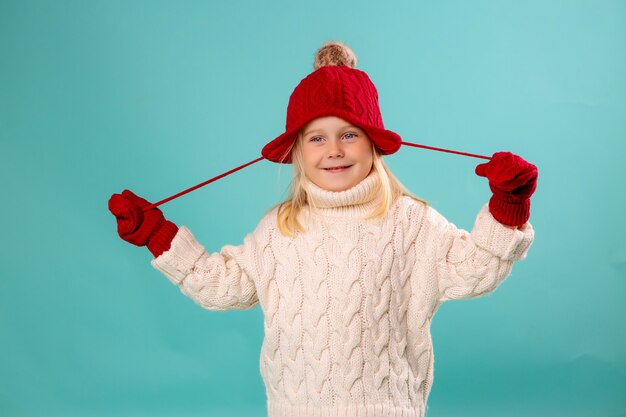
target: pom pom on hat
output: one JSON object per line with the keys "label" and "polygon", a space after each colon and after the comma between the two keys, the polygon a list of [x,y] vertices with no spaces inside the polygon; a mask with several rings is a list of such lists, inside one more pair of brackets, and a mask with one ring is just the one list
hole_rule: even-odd
{"label": "pom pom on hat", "polygon": [[344,65],[352,68],[356,68],[357,62],[356,56],[350,47],[340,42],[336,41],[325,42],[325,44],[319,48],[315,55],[313,66],[314,70],[316,70],[323,66]]}

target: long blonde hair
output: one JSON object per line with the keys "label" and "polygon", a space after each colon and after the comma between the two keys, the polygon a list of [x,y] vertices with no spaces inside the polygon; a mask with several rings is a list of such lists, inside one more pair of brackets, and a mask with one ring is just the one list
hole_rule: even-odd
{"label": "long blonde hair", "polygon": [[[304,228],[297,220],[298,215],[302,209],[310,203],[307,197],[307,190],[308,180],[305,175],[302,152],[302,135],[300,130],[296,139],[285,153],[284,158],[291,152],[291,157],[294,171],[288,199],[273,206],[268,212],[278,207],[277,216],[277,224],[280,231],[285,236],[292,237],[296,231],[305,232]],[[427,206],[428,202],[415,196],[398,180],[385,163],[381,154],[374,142],[370,140],[372,145],[373,165],[372,169],[379,179],[375,191],[379,197],[379,203],[366,220],[381,218],[386,215],[399,196],[407,196]]]}

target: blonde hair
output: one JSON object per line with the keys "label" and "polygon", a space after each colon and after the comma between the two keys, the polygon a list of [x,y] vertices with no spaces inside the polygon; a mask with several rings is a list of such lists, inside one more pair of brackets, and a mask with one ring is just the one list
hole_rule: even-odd
{"label": "blonde hair", "polygon": [[[312,202],[307,198],[307,190],[309,182],[305,175],[304,169],[301,143],[302,135],[300,130],[297,137],[283,156],[283,161],[290,153],[294,171],[288,199],[273,206],[268,212],[278,207],[277,216],[277,224],[280,231],[285,236],[292,237],[296,231],[305,232],[304,228],[297,219],[298,215],[303,208]],[[428,202],[415,196],[399,181],[387,166],[374,142],[370,140],[372,145],[373,165],[372,169],[379,180],[374,191],[378,195],[379,203],[366,220],[381,218],[387,214],[399,196],[407,196],[427,206]]]}

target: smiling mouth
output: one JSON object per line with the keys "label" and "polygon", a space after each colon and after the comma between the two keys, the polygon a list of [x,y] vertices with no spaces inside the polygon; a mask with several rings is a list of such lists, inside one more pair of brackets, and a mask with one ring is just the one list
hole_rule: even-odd
{"label": "smiling mouth", "polygon": [[349,165],[349,166],[336,167],[332,168],[323,168],[324,170],[331,171],[336,171],[345,169],[350,167],[353,165]]}

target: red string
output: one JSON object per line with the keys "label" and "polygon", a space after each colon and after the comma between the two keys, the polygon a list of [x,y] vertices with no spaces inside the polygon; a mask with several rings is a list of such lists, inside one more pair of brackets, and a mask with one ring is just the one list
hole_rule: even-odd
{"label": "red string", "polygon": [[240,166],[217,176],[197,185],[196,185],[167,198],[155,203],[149,205],[144,207],[143,210],[144,212],[150,209],[158,206],[173,199],[177,198],[196,189],[208,184],[221,178],[237,171],[247,166],[257,162],[265,158],[262,155],[261,157]]}
{"label": "red string", "polygon": [[400,142],[404,145],[407,145],[417,147],[433,150],[458,154],[468,156],[485,159],[490,160],[491,158],[486,156],[468,153],[451,150],[440,148],[433,147],[424,145],[416,144],[408,142]]}
{"label": "red string", "polygon": [[[158,202],[148,205],[143,208],[144,212],[181,196],[194,190],[217,180],[221,178],[259,161],[265,159],[263,156],[258,158],[208,180],[196,185]],[[451,153],[468,156],[490,160],[491,158],[486,156],[450,150],[402,141],[401,144],[432,150]]]}

